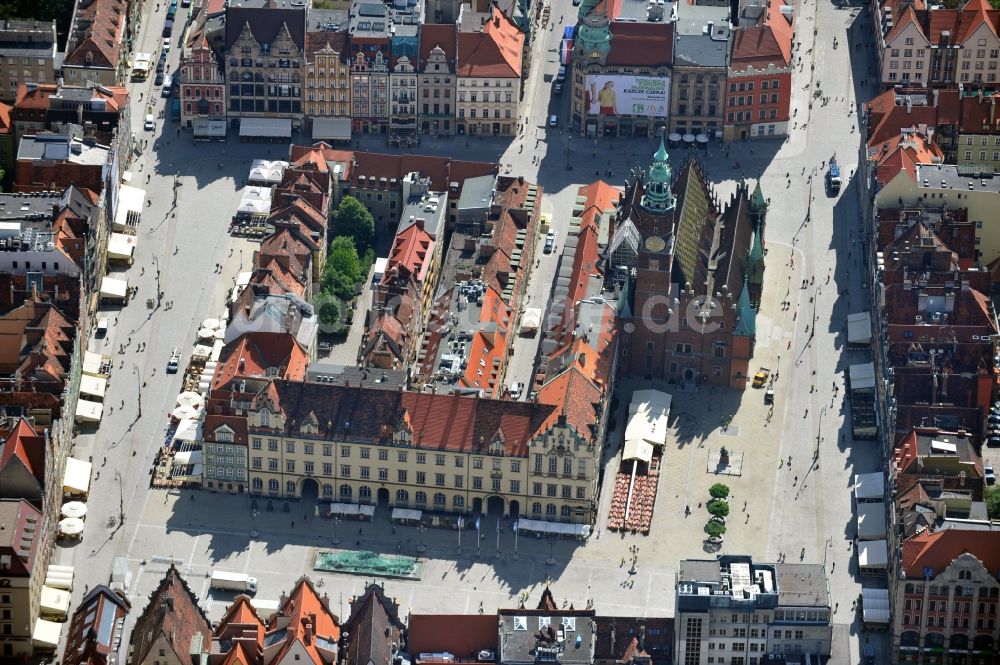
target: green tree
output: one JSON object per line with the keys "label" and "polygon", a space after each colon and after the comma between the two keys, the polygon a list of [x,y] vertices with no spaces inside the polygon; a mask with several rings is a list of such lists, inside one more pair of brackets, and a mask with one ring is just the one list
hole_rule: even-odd
{"label": "green tree", "polygon": [[717,538],[726,533],[726,526],[717,522],[711,521],[705,524],[704,531],[711,537]]}
{"label": "green tree", "polygon": [[718,499],[714,499],[707,504],[708,511],[712,516],[723,517],[729,516],[730,508],[727,502]]}
{"label": "green tree", "polygon": [[361,264],[353,241],[350,237],[340,236],[334,238],[330,245],[324,270],[321,284],[323,291],[330,293],[342,299],[347,300],[353,297],[355,286],[362,278]]}
{"label": "green tree", "polygon": [[[339,328],[342,323],[342,313],[341,300],[328,297],[319,308],[318,316],[320,321],[324,326],[332,328]],[[335,333],[335,330],[330,331]]]}
{"label": "green tree", "polygon": [[989,519],[1000,519],[1000,487],[994,486],[987,489],[985,493],[985,498]]}
{"label": "green tree", "polygon": [[716,483],[711,486],[709,490],[710,496],[714,498],[725,498],[729,496],[730,491],[728,486],[724,484],[720,483]]}
{"label": "green tree", "polygon": [[350,196],[346,196],[332,214],[331,219],[331,236],[347,236],[353,239],[358,255],[363,256],[374,245],[375,233],[374,218],[361,202]]}

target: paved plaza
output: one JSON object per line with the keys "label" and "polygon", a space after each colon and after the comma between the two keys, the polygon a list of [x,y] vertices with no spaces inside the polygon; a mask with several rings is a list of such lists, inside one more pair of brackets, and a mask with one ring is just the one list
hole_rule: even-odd
{"label": "paved plaza", "polygon": [[[219,315],[239,271],[249,268],[255,244],[226,234],[253,158],[285,157],[287,147],[238,143],[196,145],[172,123],[160,120],[155,133],[142,131],[140,107],[151,100],[156,111],[164,104],[147,86],[133,113],[134,133],[150,144],[132,168],[135,183],[149,190],[134,265],[126,276],[140,290],[130,306],[106,314],[116,323],[106,340],[91,340],[91,349],[113,356],[115,368],[105,401],[109,407],[99,430],[81,432],[74,455],[93,459],[96,472],[84,538],[78,545],[58,551],[57,562],[77,565],[76,603],[88,588],[107,581],[113,556],[127,555],[133,575],[129,594],[137,610],[173,560],[216,620],[231,597],[208,589],[208,574],[215,569],[246,572],[259,578],[258,599],[276,600],[303,573],[317,579],[344,617],[348,599],[362,589],[367,578],[311,571],[316,553],[338,547],[414,555],[423,544],[421,581],[385,580],[386,589],[407,612],[461,613],[515,604],[521,595],[553,580],[555,596],[579,608],[592,601],[601,614],[673,615],[675,573],[681,558],[715,555],[703,548],[708,487],[721,480],[731,487],[733,508],[722,552],[827,564],[836,612],[835,662],[858,662],[859,622],[849,608],[861,587],[847,546],[853,534],[851,478],[880,468],[874,443],[853,441],[843,398],[845,368],[865,355],[846,350],[846,314],[867,309],[859,251],[850,252],[861,225],[856,186],[848,184],[836,200],[807,180],[836,152],[847,176],[856,168],[856,103],[872,91],[853,75],[868,70],[866,51],[837,52],[831,43],[859,44],[868,30],[857,10],[803,2],[798,12],[801,71],[795,75],[795,130],[790,140],[742,143],[697,153],[722,199],[735,190],[735,177],[759,178],[771,205],[767,220],[766,280],[752,371],[764,365],[776,373],[774,413],[769,418],[761,390],[704,389],[688,392],[627,377],[619,383],[617,430],[609,434],[602,499],[594,535],[587,541],[518,538],[517,545],[509,523],[483,522],[478,557],[475,531],[456,531],[392,526],[386,509],[377,510],[373,523],[337,522],[308,516],[308,507],[280,502],[253,515],[248,497],[204,492],[148,490],[150,465],[166,434],[167,414],[180,387],[180,375],[164,375],[170,348],[189,349],[200,320]],[[545,188],[545,203],[562,249],[578,187],[600,176],[620,186],[632,166],[647,167],[656,145],[652,139],[582,140],[544,126],[549,113],[566,114],[567,97],[534,100],[542,78],[555,74],[558,27],[540,39],[527,86],[528,134],[512,143],[462,138],[428,140],[410,152],[494,160]],[[655,515],[650,536],[621,535],[604,528],[631,389],[664,388],[673,394],[672,432],[665,450]],[[528,283],[528,306],[542,307],[554,275],[557,256],[538,253],[540,261]],[[507,382],[529,378],[538,338],[519,338]],[[720,477],[709,472],[709,459],[723,447],[742,456],[740,475]],[[150,15],[138,48],[147,51],[158,41],[162,15]],[[387,151],[383,137],[360,137],[356,147]],[[819,81],[831,104],[808,106]],[[553,17],[574,12],[569,0],[554,0]],[[622,559],[633,545],[639,548],[635,574]],[[151,311],[143,305],[160,288],[163,304]],[[670,155],[675,173],[688,155],[683,151]],[[338,348],[333,356],[350,361],[355,349]]]}

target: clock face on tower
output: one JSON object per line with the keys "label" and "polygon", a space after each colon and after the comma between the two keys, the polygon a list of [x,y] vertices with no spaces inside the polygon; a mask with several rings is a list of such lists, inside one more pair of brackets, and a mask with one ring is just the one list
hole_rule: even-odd
{"label": "clock face on tower", "polygon": [[645,240],[645,247],[647,251],[657,253],[663,251],[666,245],[665,241],[660,236],[651,236]]}

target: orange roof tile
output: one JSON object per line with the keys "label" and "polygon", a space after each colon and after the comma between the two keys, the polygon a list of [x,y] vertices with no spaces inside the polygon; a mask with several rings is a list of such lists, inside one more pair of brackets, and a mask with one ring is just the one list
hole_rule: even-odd
{"label": "orange roof tile", "polygon": [[454,22],[445,24],[426,24],[421,27],[419,37],[420,44],[419,63],[418,69],[422,71],[432,50],[436,47],[440,46],[451,67],[454,67],[455,59],[457,26]]}
{"label": "orange roof tile", "polygon": [[466,77],[520,78],[522,73],[522,60],[524,41],[524,33],[494,4],[491,8],[491,14],[480,32],[459,32],[458,41],[458,75]]}
{"label": "orange roof tile", "polygon": [[245,334],[226,347],[223,352],[223,359],[213,379],[213,389],[221,389],[226,386],[233,380],[240,377],[260,377],[269,376],[269,370],[280,370],[277,377],[293,380],[304,380],[309,359],[308,354],[298,342],[293,335],[287,333],[254,332]]}
{"label": "orange roof tile", "polygon": [[419,281],[424,280],[435,245],[435,241],[423,227],[422,219],[416,222],[395,236],[394,244],[388,260],[388,264],[401,266],[411,273]]}
{"label": "orange roof tile", "polygon": [[587,441],[593,441],[595,437],[594,427],[597,421],[597,408],[601,401],[601,391],[576,365],[571,367],[543,385],[539,391],[537,398],[539,403],[550,405],[556,407],[540,431],[544,431],[555,425],[558,419],[564,417],[567,424]]}
{"label": "orange roof tile", "polygon": [[45,483],[45,471],[44,467],[45,451],[45,438],[37,434],[23,416],[18,421],[15,427],[7,437],[0,451],[0,470],[5,469],[12,459],[16,458],[24,465],[25,469],[41,483]]}
{"label": "orange roof tile", "polygon": [[944,529],[936,532],[923,532],[904,542],[902,546],[902,571],[909,577],[922,580],[925,576],[925,569],[931,569],[934,575],[938,575],[963,553],[970,553],[980,561],[991,576],[1000,572],[1000,531],[981,531],[950,529]]}
{"label": "orange roof tile", "polygon": [[66,51],[65,65],[117,68],[126,20],[127,6],[125,0],[94,0],[88,4],[78,3],[71,27],[77,31],[69,35]]}
{"label": "orange roof tile", "polygon": [[751,65],[757,68],[765,68],[771,64],[781,67],[787,67],[790,63],[793,32],[792,16],[782,13],[783,2],[776,0],[767,4],[768,9],[759,25],[736,29],[734,37],[731,60],[733,69],[740,69]]}
{"label": "orange roof tile", "polygon": [[[272,619],[267,628],[268,641],[272,635],[283,633],[284,644],[270,661],[271,665],[281,665],[285,656],[291,652],[293,645],[300,644],[315,665],[329,665],[336,660],[336,645],[341,633],[337,618],[332,614],[307,578],[303,577]],[[294,661],[300,660],[297,654]]]}

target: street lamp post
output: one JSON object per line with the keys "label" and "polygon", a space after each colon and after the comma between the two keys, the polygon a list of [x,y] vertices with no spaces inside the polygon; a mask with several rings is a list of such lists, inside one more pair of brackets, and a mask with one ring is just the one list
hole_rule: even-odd
{"label": "street lamp post", "polygon": [[336,546],[341,542],[340,538],[337,535],[337,528],[340,521],[340,517],[335,515],[333,518],[333,533],[334,533],[331,543]]}
{"label": "street lamp post", "polygon": [[423,537],[426,530],[425,526],[421,524],[418,527],[418,541],[417,552],[422,553],[426,551],[426,546],[423,542]]}
{"label": "street lamp post", "polygon": [[555,564],[555,560],[553,555],[553,551],[554,541],[553,536],[550,535],[548,539],[549,549],[549,556],[547,560],[546,559],[546,564],[551,566]]}

